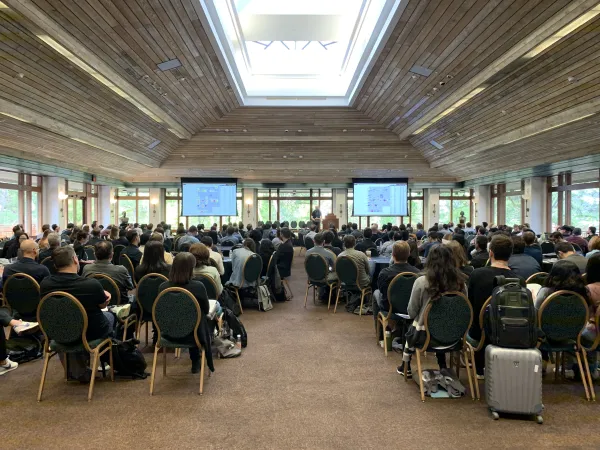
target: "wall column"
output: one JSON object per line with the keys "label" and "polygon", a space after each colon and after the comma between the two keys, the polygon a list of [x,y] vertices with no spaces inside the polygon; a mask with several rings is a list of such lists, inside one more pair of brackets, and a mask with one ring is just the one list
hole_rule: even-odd
{"label": "wall column", "polygon": [[149,191],[150,199],[149,222],[153,224],[155,228],[159,222],[165,218],[165,213],[163,210],[163,205],[165,205],[165,200],[160,196],[164,196],[165,190],[160,188],[150,188]]}
{"label": "wall column", "polygon": [[104,225],[105,227],[113,223],[113,219],[111,215],[111,190],[110,186],[102,185],[97,185],[98,193],[98,200],[97,204],[98,206],[97,217],[98,223]]}
{"label": "wall column", "polygon": [[42,223],[51,225],[54,224],[58,224],[63,229],[64,227],[61,221],[61,214],[62,202],[59,198],[59,194],[64,192],[64,179],[57,177],[47,176],[49,177],[43,177],[42,202]]}
{"label": "wall column", "polygon": [[489,216],[491,197],[490,185],[485,185],[481,186],[477,186],[474,190],[474,211],[473,213],[474,217],[472,221],[473,226],[479,225],[483,222],[491,222]]}
{"label": "wall column", "polygon": [[348,189],[342,188],[338,188],[336,189],[332,189],[332,196],[333,200],[332,205],[332,212],[339,220],[340,230],[342,225],[343,224],[347,224],[348,220],[347,211],[348,213]]}
{"label": "wall column", "polygon": [[427,230],[439,221],[439,204],[440,190],[428,188],[423,190],[424,196],[424,225],[424,229]]}
{"label": "wall column", "polygon": [[243,224],[252,224],[253,227],[255,227],[258,221],[257,216],[257,189],[251,188],[242,188],[242,198],[243,198],[241,215]]}
{"label": "wall column", "polygon": [[547,198],[548,195],[546,181],[546,177],[532,177],[525,180],[525,191],[523,195],[523,201],[525,204],[525,209],[524,222],[529,224],[532,230],[538,234],[549,230],[546,230]]}

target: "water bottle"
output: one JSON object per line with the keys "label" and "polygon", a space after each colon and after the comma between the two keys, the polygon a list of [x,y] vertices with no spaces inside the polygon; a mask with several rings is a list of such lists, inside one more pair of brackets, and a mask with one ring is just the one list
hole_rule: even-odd
{"label": "water bottle", "polygon": [[240,349],[241,351],[242,347],[241,335],[238,334],[237,336],[236,343],[236,348]]}
{"label": "water bottle", "polygon": [[391,332],[389,331],[385,331],[386,344],[388,353],[389,352],[392,351],[392,341]]}

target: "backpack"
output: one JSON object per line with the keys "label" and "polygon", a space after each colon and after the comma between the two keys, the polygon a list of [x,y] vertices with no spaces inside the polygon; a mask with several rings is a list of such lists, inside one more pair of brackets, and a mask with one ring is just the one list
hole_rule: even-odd
{"label": "backpack", "polygon": [[271,301],[271,296],[269,288],[266,286],[262,285],[257,287],[257,292],[258,296],[259,308],[266,312],[274,308]]}
{"label": "backpack", "polygon": [[531,293],[527,290],[524,280],[520,279],[497,276],[494,280],[494,285],[489,310],[489,343],[501,347],[522,349],[535,348],[537,341],[536,313]]}
{"label": "backpack", "polygon": [[230,310],[237,316],[239,316],[241,312],[238,304],[236,295],[235,294],[234,289],[229,286],[225,285],[223,290],[219,298],[219,303],[224,309],[226,308]]}
{"label": "backpack", "polygon": [[[41,358],[43,355],[43,334],[40,339],[34,334],[27,334],[29,335],[16,336],[6,341],[7,354],[11,361],[16,362],[20,364]],[[0,332],[4,333],[4,329],[0,329]]]}
{"label": "backpack", "polygon": [[118,376],[125,377],[129,377],[133,379],[144,379],[149,375],[145,372],[147,365],[146,360],[141,352],[137,347],[139,341],[135,339],[130,339],[126,341],[120,341],[113,338],[112,343],[113,363],[114,369]]}
{"label": "backpack", "polygon": [[231,331],[231,339],[235,342],[237,335],[241,335],[242,346],[244,349],[247,345],[247,334],[245,329],[242,323],[236,315],[228,308],[224,308],[225,319]]}

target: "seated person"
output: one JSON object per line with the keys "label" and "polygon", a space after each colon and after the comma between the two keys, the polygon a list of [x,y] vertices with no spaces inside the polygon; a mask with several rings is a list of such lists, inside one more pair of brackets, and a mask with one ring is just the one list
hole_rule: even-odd
{"label": "seated person", "polygon": [[6,344],[6,336],[4,331],[4,327],[12,326],[17,335],[33,332],[38,330],[39,326],[37,322],[24,322],[18,319],[13,319],[7,308],[0,307],[0,376],[5,374],[18,368],[18,363],[10,360],[8,354]]}
{"label": "seated person", "polygon": [[238,244],[242,242],[241,237],[238,232],[238,235],[235,234],[235,230],[234,227],[230,226],[231,227],[227,227],[225,236],[223,236],[221,243],[224,246],[233,246]]}
{"label": "seated person", "polygon": [[115,233],[111,233],[111,237],[112,236],[118,231],[118,238],[116,239],[112,239],[113,248],[117,246],[117,245],[121,245],[126,247],[129,245],[129,241],[127,239],[127,230],[123,229],[118,230],[114,227]]}
{"label": "seated person", "polygon": [[57,273],[43,279],[40,285],[40,291],[41,297],[55,291],[61,291],[69,293],[79,300],[85,309],[88,319],[87,337],[88,341],[99,339],[104,339],[113,335],[115,323],[115,317],[112,313],[102,311],[110,302],[110,295],[105,291],[98,280],[91,278],[85,278],[78,275],[79,261],[72,247],[66,246],[55,250],[52,257],[56,268]]}
{"label": "seated person", "polygon": [[588,247],[588,253],[585,255],[588,259],[596,255],[600,254],[600,237],[596,236],[591,236],[593,237],[589,240]]}
{"label": "seated person", "polygon": [[410,247],[407,242],[400,240],[394,243],[392,247],[392,265],[381,270],[377,280],[377,285],[378,289],[374,291],[373,295],[375,302],[373,302],[373,313],[375,321],[377,327],[377,316],[380,311],[389,311],[389,305],[387,295],[389,286],[394,278],[400,273],[407,272],[418,274],[421,271],[407,262],[410,252]]}
{"label": "seated person", "polygon": [[326,249],[332,251],[337,257],[342,251],[341,246],[343,246],[343,243],[340,243],[340,247],[336,245],[334,245],[334,243],[336,239],[339,241],[339,238],[335,238],[335,233],[329,230],[323,233],[324,243],[323,247]]}
{"label": "seated person", "polygon": [[140,264],[143,254],[139,249],[140,237],[136,230],[129,230],[126,234],[126,238],[129,244],[122,250],[121,254],[127,255],[131,261],[133,265],[134,269]]}
{"label": "seated person", "polygon": [[513,246],[513,253],[508,262],[511,270],[520,277],[526,280],[532,275],[541,271],[541,266],[535,258],[524,253],[526,247],[524,239],[518,236],[512,236]]}
{"label": "seated person", "polygon": [[164,248],[161,242],[157,240],[150,240],[145,247],[143,260],[134,270],[134,276],[137,283],[146,275],[150,273],[157,273],[168,277],[172,266],[166,262]]}
{"label": "seated person", "polygon": [[220,276],[216,267],[216,263],[210,258],[210,250],[203,244],[199,243],[197,244],[193,244],[190,248],[190,253],[196,258],[196,265],[193,271],[194,277],[195,278],[200,275],[208,275],[214,281],[217,291],[215,301],[219,297],[223,289],[221,282]]}
{"label": "seated person", "polygon": [[456,265],[459,270],[468,278],[469,278],[474,269],[469,263],[467,259],[464,246],[459,243],[459,241],[453,239],[448,242],[446,246],[451,250],[455,259]]}
{"label": "seated person", "polygon": [[281,235],[281,230],[279,227],[276,231],[275,229],[275,235],[271,241],[273,245],[275,250],[277,249],[282,242]]}
{"label": "seated person", "polygon": [[369,261],[365,254],[365,253],[355,250],[356,239],[353,234],[351,234],[344,237],[344,244],[345,250],[338,257],[347,256],[355,263],[358,270],[358,274],[359,286],[361,289],[367,287],[371,282]]}
{"label": "seated person", "polygon": [[13,236],[7,241],[5,243],[2,249],[1,250],[1,258],[8,258],[7,254],[9,249],[12,245],[16,245],[16,242],[23,231],[21,225],[16,225],[12,228],[13,234]]}
{"label": "seated person", "polygon": [[45,259],[52,256],[52,253],[55,249],[60,247],[60,236],[56,233],[50,233],[47,238],[48,248],[45,250],[39,252],[38,259],[40,263]]}
{"label": "seated person", "polygon": [[[158,232],[154,232],[149,238],[148,241],[144,247],[142,253],[145,253],[145,249],[148,243],[149,242],[154,241],[159,242],[163,245],[163,249],[165,248],[164,243],[165,242],[164,235]],[[164,260],[165,260],[167,264],[171,265],[173,261],[173,256],[170,252],[165,249],[164,252]],[[143,262],[143,256],[142,259],[140,263]]]}
{"label": "seated person", "polygon": [[358,251],[367,252],[365,251],[370,250],[373,257],[378,255],[377,247],[372,239],[372,228],[366,228],[363,232],[364,239],[356,244],[355,249]]}
{"label": "seated person", "polygon": [[73,243],[73,247],[75,252],[77,256],[80,261],[87,261],[88,259],[85,249],[85,246],[88,245],[89,237],[88,233],[84,232],[85,231],[81,231],[77,233],[75,242]]}
{"label": "seated person", "polygon": [[187,234],[180,237],[177,241],[176,249],[181,252],[184,247],[188,247],[194,244],[199,243],[198,231],[196,226],[192,225],[189,229]]}
{"label": "seated person", "polygon": [[541,267],[543,261],[543,257],[542,252],[540,246],[536,242],[536,237],[534,233],[530,231],[525,231],[522,236],[523,240],[525,244],[524,252],[523,253],[532,257],[538,262]]}
{"label": "seated person", "polygon": [[574,228],[572,234],[565,237],[565,241],[578,245],[581,249],[584,256],[588,251],[588,241],[581,236],[582,232],[581,228]]}
{"label": "seated person", "polygon": [[263,239],[261,242],[258,253],[262,260],[262,266],[261,277],[267,275],[268,265],[270,261],[272,256],[275,252],[275,248],[273,242],[267,239]]}
{"label": "seated person", "polygon": [[354,223],[352,223],[351,229],[352,227],[351,236],[352,234],[355,238],[356,241],[356,239],[360,239],[363,237],[363,233],[362,231],[358,229],[358,224]]}
{"label": "seated person", "polygon": [[101,231],[100,228],[93,228],[91,232],[91,237],[88,242],[88,245],[94,245],[99,242],[101,241],[100,234]]}
{"label": "seated person", "polygon": [[305,238],[309,238],[314,239],[315,234],[316,236],[316,231],[317,227],[315,224],[311,224],[310,226],[310,230],[309,232],[305,234]]}
{"label": "seated person", "polygon": [[[328,273],[326,281],[330,283],[338,279],[334,268],[337,257],[335,253],[324,246],[325,240],[323,236],[329,232],[333,236],[333,232],[327,231],[323,233],[317,233],[314,238],[315,246],[306,252],[305,257],[308,257],[313,254],[318,254],[325,258],[328,266]],[[320,298],[325,300],[325,296],[328,295],[328,289],[323,287],[320,291]]]}
{"label": "seated person", "polygon": [[553,293],[562,290],[567,290],[575,292],[583,296],[591,307],[592,305],[589,298],[589,293],[579,269],[576,264],[571,261],[565,259],[556,262],[553,266],[549,273],[544,286],[539,290],[534,302],[535,308],[539,310],[545,299]]}
{"label": "seated person", "polygon": [[487,249],[488,245],[488,237],[481,235],[477,235],[473,240],[475,248],[471,254],[471,264],[475,269],[480,268],[485,266],[489,259],[489,254]]}
{"label": "seated person", "polygon": [[428,242],[424,244],[419,247],[419,251],[426,259],[430,250],[441,243],[443,235],[435,231],[430,231],[428,235]]}
{"label": "seated person", "polygon": [[[474,270],[469,278],[468,291],[469,300],[473,308],[473,321],[470,329],[469,334],[473,339],[477,340],[481,339],[481,331],[478,318],[482,307],[486,300],[491,296],[494,286],[495,277],[501,275],[507,278],[519,278],[518,275],[510,270],[508,263],[513,251],[513,243],[510,237],[503,234],[494,235],[490,244],[489,254],[491,262],[490,266],[482,267]],[[478,379],[484,379],[485,355],[485,347],[480,351],[475,353],[477,375]]]}
{"label": "seated person", "polygon": [[243,269],[247,259],[251,256],[255,254],[255,244],[254,240],[248,238],[243,241],[243,247],[235,249],[231,252],[232,274],[227,284],[231,284],[239,288],[244,288],[257,285],[255,281],[249,282],[243,278]]}
{"label": "seated person", "polygon": [[[175,258],[169,276],[169,280],[161,284],[159,288],[159,292],[172,287],[179,287],[187,290],[196,298],[201,310],[201,321],[198,330],[198,339],[200,343],[206,351],[206,356],[207,364],[211,372],[214,372],[212,354],[210,345],[211,339],[206,317],[209,312],[209,303],[205,287],[201,281],[193,280],[193,272],[196,265],[196,259],[190,252],[180,252]],[[195,374],[200,373],[201,367],[200,349],[197,347],[189,348],[189,353],[192,364],[191,372]],[[193,340],[193,335],[189,337]]]}
{"label": "seated person", "polygon": [[294,252],[291,237],[291,231],[287,228],[282,228],[280,233],[281,235],[282,242],[276,251],[275,256],[277,263],[277,267],[281,278],[283,279],[291,276],[291,269]]}
{"label": "seated person", "polygon": [[215,261],[218,273],[221,275],[224,275],[225,271],[224,269],[223,258],[219,252],[213,251],[213,247],[214,243],[213,239],[209,236],[203,236],[201,239],[201,243],[209,249],[210,253],[210,259]]}
{"label": "seated person", "polygon": [[[135,289],[130,274],[124,266],[112,264],[113,252],[113,247],[111,241],[100,241],[94,245],[96,260],[93,264],[88,264],[83,268],[82,276],[86,277],[91,274],[101,274],[108,275],[117,285],[119,289],[122,304],[128,303],[128,291]],[[112,299],[115,305],[117,299]]]}
{"label": "seated person", "polygon": [[14,239],[9,240],[5,245],[3,249],[5,253],[5,258],[8,259],[17,258],[19,254],[19,250],[22,243],[29,240],[29,235],[20,229],[15,233]]}
{"label": "seated person", "polygon": [[[413,286],[408,306],[408,315],[413,320],[412,325],[415,331],[412,342],[406,341],[402,364],[397,368],[397,372],[402,375],[406,374],[408,378],[412,377],[410,362],[415,343],[420,341],[420,336],[425,332],[424,323],[424,313],[428,304],[439,299],[442,293],[450,291],[457,291],[466,294],[466,277],[457,267],[451,250],[447,246],[439,245],[431,248],[423,276],[417,278]],[[447,368],[445,353],[436,351],[436,357],[440,369]]]}
{"label": "seated person", "polygon": [[555,244],[555,251],[559,260],[567,260],[572,262],[576,264],[581,274],[585,273],[586,268],[587,264],[587,259],[583,256],[576,253],[571,243],[563,241]]}
{"label": "seated person", "polygon": [[[587,284],[587,288],[590,301],[590,318],[588,324],[583,332],[581,337],[582,345],[587,348],[591,347],[597,336],[599,323],[598,325],[595,321],[596,310],[600,304],[600,256],[593,258],[589,258],[586,270]],[[592,372],[597,372],[597,352],[587,352],[587,358]]]}
{"label": "seated person", "polygon": [[21,256],[15,263],[5,266],[2,276],[2,286],[3,286],[7,278],[16,273],[23,273],[31,276],[39,283],[46,277],[50,276],[49,269],[45,266],[36,262],[39,250],[38,248],[38,244],[31,240],[26,240],[20,244]]}

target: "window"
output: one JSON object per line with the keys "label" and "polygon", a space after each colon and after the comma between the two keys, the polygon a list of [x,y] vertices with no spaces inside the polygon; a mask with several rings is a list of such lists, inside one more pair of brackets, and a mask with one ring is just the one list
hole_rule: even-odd
{"label": "window", "polygon": [[591,189],[573,190],[571,193],[571,223],[575,226],[581,228],[583,232],[587,231],[588,227],[594,226],[598,229],[599,217],[599,212],[600,202],[599,198],[600,188],[589,188]]}
{"label": "window", "polygon": [[0,188],[0,233],[2,237],[8,237],[12,236],[12,227],[19,223],[19,209],[18,205],[19,201],[19,191],[11,189],[4,189]]}
{"label": "window", "polygon": [[521,195],[515,196],[514,195],[510,196],[507,195],[506,199],[505,218],[505,224],[511,227],[516,224],[518,225],[522,224],[521,213],[521,202],[522,200]]}
{"label": "window", "polygon": [[42,179],[35,175],[0,170],[0,237],[8,237],[12,236],[12,227],[17,224],[22,224],[26,232],[31,236],[38,234],[41,228],[40,224],[41,216],[39,213],[41,205]]}
{"label": "window", "polygon": [[449,223],[451,220],[451,200],[441,200],[440,198],[439,209],[439,222],[438,222],[440,225]]}

